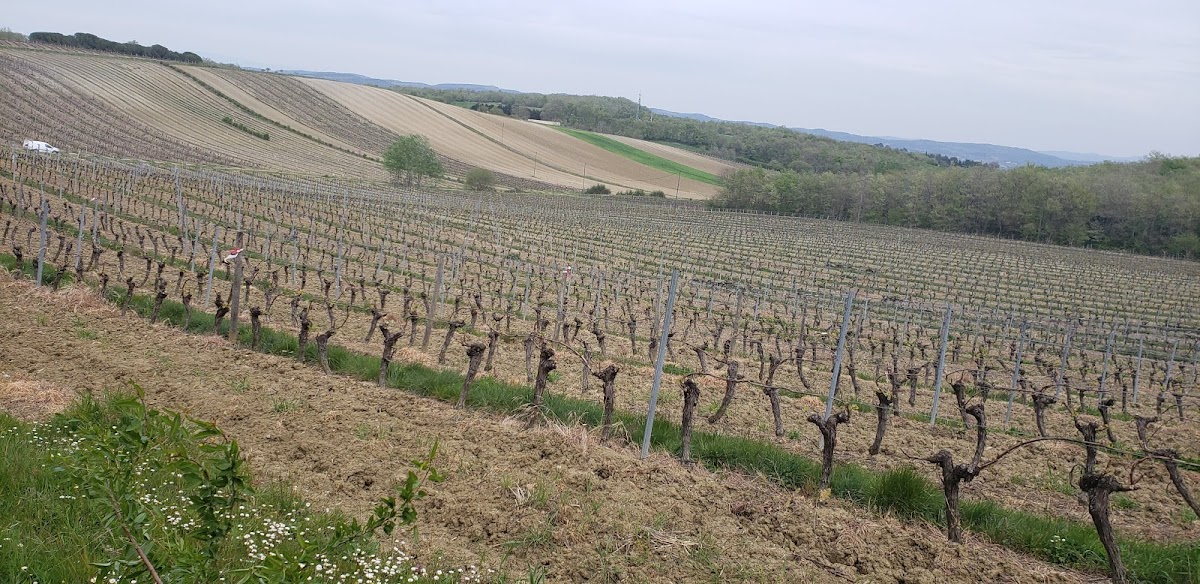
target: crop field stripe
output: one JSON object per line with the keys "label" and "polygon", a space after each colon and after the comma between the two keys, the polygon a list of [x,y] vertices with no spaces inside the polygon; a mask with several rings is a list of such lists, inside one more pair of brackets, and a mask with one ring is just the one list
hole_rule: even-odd
{"label": "crop field stripe", "polygon": [[[461,126],[475,134],[498,146],[530,161],[566,174],[577,176],[582,179],[587,179],[582,174],[571,171],[538,159],[511,147],[488,135],[479,129],[457,119],[439,110],[435,107],[421,100],[405,95],[405,97],[418,103],[452,122]],[[609,183],[629,189],[632,189],[632,187],[616,183]]]}
{"label": "crop field stripe", "polygon": [[[1105,569],[1105,554],[1094,529],[1085,523],[1006,509],[988,501],[963,501],[962,510],[963,526],[1013,550],[1040,555],[1048,561],[1096,572]],[[692,456],[712,468],[730,468],[753,474],[760,473],[784,488],[812,489],[821,470],[818,462],[767,443],[741,437],[697,432],[693,434]],[[1200,546],[1189,543],[1164,544],[1132,538],[1119,538],[1123,559],[1135,581],[1177,584],[1194,582],[1194,575],[1200,572]],[[464,377],[456,371],[436,370],[419,364],[394,362],[386,377],[390,387],[451,403],[457,399]],[[880,484],[891,474],[872,471],[855,464],[835,465],[831,486],[833,495],[879,511],[893,510],[885,504],[880,506]],[[472,408],[503,414],[523,412],[533,395],[530,387],[505,383],[486,377],[473,382],[467,403]],[[598,426],[603,415],[600,404],[552,393],[547,395],[543,412],[555,420]],[[331,344],[327,345],[330,370],[366,381],[376,381],[379,372],[380,358]],[[909,516],[941,524],[942,520],[940,489],[916,476],[919,486],[917,511]],[[296,336],[263,326],[258,351],[293,358],[299,346]],[[652,446],[677,455],[680,448],[680,426],[669,421],[655,420]],[[617,410],[613,421],[634,437],[644,431],[645,417]],[[178,301],[164,300],[159,315],[162,322],[175,326],[184,320],[184,307]],[[213,332],[214,315],[195,309],[186,332],[201,334]],[[153,311],[153,297],[135,293],[128,306],[144,318]],[[239,330],[239,344],[249,347],[252,338],[249,325]],[[16,266],[13,255],[0,254],[0,267],[12,271]],[[124,301],[124,293],[110,288],[107,299],[112,302]],[[308,344],[306,362],[317,362],[316,344]],[[1046,555],[1054,536],[1061,538],[1056,556]],[[24,272],[29,277],[37,262],[26,261]],[[54,266],[47,264],[47,272],[53,273]]]}
{"label": "crop field stripe", "polygon": [[[272,125],[316,144],[358,157],[364,154],[329,142],[296,129],[287,124],[280,122],[252,109],[215,88],[211,85],[179,67],[164,63],[163,65],[175,72],[189,79],[200,87],[218,97],[227,101],[253,118]],[[374,162],[379,162],[379,159],[371,158]]]}
{"label": "crop field stripe", "polygon": [[669,160],[600,134],[558,126],[552,126],[556,129],[581,140],[644,165],[676,175],[713,185],[720,185],[720,179],[715,175]]}

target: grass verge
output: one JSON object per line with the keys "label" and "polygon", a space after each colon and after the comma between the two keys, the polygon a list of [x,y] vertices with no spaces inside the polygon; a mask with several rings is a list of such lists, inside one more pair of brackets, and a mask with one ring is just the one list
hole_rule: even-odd
{"label": "grass verge", "polygon": [[719,177],[703,171],[661,157],[597,133],[558,126],[552,127],[583,141],[644,165],[673,174],[712,185],[720,185]]}
{"label": "grass verge", "polygon": [[391,532],[397,522],[396,497],[383,501],[372,518],[363,524],[335,512],[317,512],[286,488],[275,486],[253,488],[236,444],[213,426],[145,407],[138,396],[112,394],[99,400],[86,396],[45,424],[26,424],[0,413],[0,517],[0,581],[25,584],[40,582],[117,582],[152,581],[149,565],[166,582],[208,583],[222,581],[257,582],[479,582],[483,576],[476,568],[442,570],[421,566],[400,549],[381,550],[375,538],[378,531]]}

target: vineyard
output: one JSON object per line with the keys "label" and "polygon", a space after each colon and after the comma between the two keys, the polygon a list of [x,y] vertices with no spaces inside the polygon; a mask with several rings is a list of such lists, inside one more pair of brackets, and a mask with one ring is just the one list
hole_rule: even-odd
{"label": "vineyard", "polygon": [[[498,184],[509,189],[542,191],[579,190],[600,182],[621,189],[663,190],[687,198],[706,198],[716,194],[716,186],[651,168],[541,125],[474,112],[377,88],[267,73],[176,64],[70,50],[54,46],[10,43],[0,46],[0,87],[8,97],[0,106],[0,138],[17,143],[32,136],[79,151],[117,158],[159,160],[247,171],[360,180],[381,183],[388,178],[379,161],[385,149],[402,135],[427,134],[451,176],[459,180],[474,167],[495,172]],[[719,174],[727,164],[673,148],[649,144],[657,154]]]}
{"label": "vineyard", "polygon": [[[51,288],[69,279],[87,282],[122,307],[181,327],[228,331],[254,348],[312,362],[328,374],[349,373],[390,388],[402,383],[409,360],[466,375],[449,400],[461,406],[484,403],[491,383],[520,389],[490,406],[537,423],[539,415],[588,424],[612,446],[641,442],[649,402],[657,400],[653,444],[683,461],[760,473],[777,485],[941,522],[954,541],[962,528],[1010,548],[1084,570],[1120,572],[1091,526],[1100,506],[1134,577],[1141,581],[1193,582],[1197,572],[1195,487],[1200,469],[1197,380],[1200,349],[1200,267],[1192,263],[915,231],[588,197],[384,189],[362,182],[258,176],[83,157],[10,153],[0,188],[1,245],[16,270],[38,269]],[[944,489],[953,506],[897,510],[868,488],[872,476],[893,477],[914,472]],[[362,122],[327,127],[280,106],[301,130],[352,150],[380,143]],[[1017,519],[1042,525],[1034,533],[1010,528]],[[246,90],[267,103],[270,87]],[[270,344],[281,333],[295,344]]]}

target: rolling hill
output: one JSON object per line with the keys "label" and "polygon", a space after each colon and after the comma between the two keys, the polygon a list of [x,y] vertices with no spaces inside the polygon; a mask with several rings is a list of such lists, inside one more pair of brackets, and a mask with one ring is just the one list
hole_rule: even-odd
{"label": "rolling hill", "polygon": [[[0,92],[7,96],[0,104],[0,139],[15,145],[27,138],[46,140],[68,152],[84,152],[159,162],[205,165],[249,171],[381,181],[389,179],[379,160],[386,149],[399,135],[415,133],[426,135],[453,177],[460,177],[473,167],[494,171],[501,186],[526,190],[577,190],[598,182],[614,189],[664,190],[691,198],[708,198],[716,193],[716,186],[648,166],[543,125],[473,111],[365,85],[256,71],[166,63],[152,60],[23,43],[0,43]],[[698,159],[685,151],[655,146],[658,156],[681,160]],[[706,172],[732,166],[703,158]]]}
{"label": "rolling hill", "polygon": [[[859,135],[845,132],[809,128],[791,127],[793,131],[849,142],[864,144],[882,144],[889,147],[913,152],[926,153],[996,164],[1003,168],[1010,168],[1031,164],[1053,168],[1093,164],[1107,161],[1120,162],[1140,161],[1141,157],[1116,157],[1102,154],[1055,151],[1036,151],[1024,148],[981,143],[948,142],[931,140]],[[657,115],[709,122],[729,121],[698,113],[684,113],[655,108],[649,108]],[[733,123],[770,127],[782,127],[773,124],[745,121],[733,121]]]}

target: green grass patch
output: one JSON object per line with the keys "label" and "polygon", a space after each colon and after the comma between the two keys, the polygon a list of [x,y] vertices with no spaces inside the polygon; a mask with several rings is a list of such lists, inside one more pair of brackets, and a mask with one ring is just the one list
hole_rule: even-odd
{"label": "green grass patch", "polygon": [[553,127],[567,134],[608,151],[652,168],[708,184],[719,185],[720,181],[719,177],[703,171],[661,157],[597,133],[558,126]]}
{"label": "green grass patch", "polygon": [[416,519],[408,511],[424,481],[441,479],[430,465],[437,450],[416,464],[416,489],[397,488],[397,496],[380,502],[372,518],[362,523],[336,512],[316,512],[288,489],[275,484],[254,488],[237,446],[212,425],[145,407],[138,395],[114,394],[98,399],[85,396],[46,424],[25,424],[0,413],[0,526],[0,581],[17,583],[46,582],[109,582],[152,581],[147,563],[167,582],[202,583],[225,581],[280,582],[325,581],[417,582],[453,582],[479,575],[475,570],[437,572],[434,567],[420,565],[402,551],[381,551],[375,536]]}

